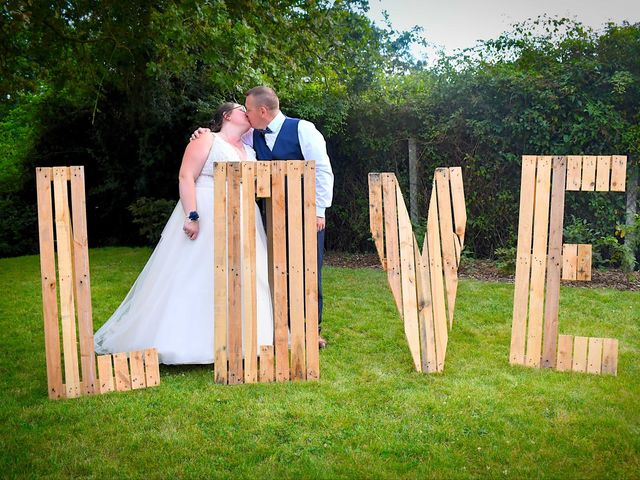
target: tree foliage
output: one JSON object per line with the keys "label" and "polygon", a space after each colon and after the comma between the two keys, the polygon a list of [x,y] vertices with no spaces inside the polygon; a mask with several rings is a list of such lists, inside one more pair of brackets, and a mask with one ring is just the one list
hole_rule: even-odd
{"label": "tree foliage", "polygon": [[[135,243],[140,237],[125,209],[141,197],[173,199],[177,198],[176,175],[189,132],[197,126],[207,124],[212,111],[222,100],[242,100],[246,89],[259,84],[273,85],[290,111],[320,122],[327,133],[339,131],[348,111],[347,93],[365,91],[381,77],[411,64],[407,49],[413,34],[374,27],[364,14],[366,1],[292,0],[199,1],[189,0],[138,2],[119,0],[96,2],[79,0],[50,2],[34,0],[25,2],[10,1],[0,6],[2,59],[0,66],[0,111],[14,115],[33,104],[39,107],[30,118],[19,126],[29,133],[14,131],[12,144],[2,145],[8,152],[19,143],[21,149],[31,147],[12,165],[22,170],[15,175],[28,178],[25,189],[15,181],[9,202],[33,203],[34,193],[33,171],[35,166],[81,164],[86,166],[89,226],[94,243]],[[34,223],[29,231],[14,232],[16,237],[36,235]],[[3,255],[25,250],[18,245]]]}
{"label": "tree foliage", "polygon": [[[408,193],[407,137],[419,140],[421,213],[424,218],[434,167],[462,165],[468,213],[468,249],[484,257],[515,245],[519,192],[520,160],[523,154],[626,154],[635,165],[640,154],[640,25],[608,24],[598,33],[570,20],[546,17],[518,25],[509,32],[453,57],[444,57],[430,67],[412,60],[408,48],[420,38],[418,29],[403,32],[377,27],[365,16],[366,0],[208,0],[160,0],[153,2],[9,1],[0,6],[2,58],[0,62],[1,165],[0,192],[3,210],[18,210],[20,221],[10,221],[0,242],[0,255],[33,251],[35,243],[19,239],[36,238],[33,171],[35,165],[86,165],[89,227],[92,244],[134,244],[145,240],[130,214],[165,215],[166,201],[177,199],[176,174],[188,135],[196,126],[205,125],[216,104],[224,100],[241,100],[246,89],[266,83],[278,90],[285,113],[313,120],[326,135],[336,178],[334,205],[329,211],[328,247],[343,250],[372,249],[368,227],[367,172],[394,170]],[[623,223],[624,195],[593,193],[567,196],[567,233],[588,232],[610,251],[615,225]],[[161,225],[155,216],[149,223]]]}
{"label": "tree foliage", "polygon": [[[348,165],[338,178],[346,181],[337,190],[340,197],[337,202],[345,212],[338,221],[347,238],[356,239],[355,248],[363,248],[367,242],[367,212],[350,198],[362,198],[366,193],[366,172],[391,168],[401,176],[404,193],[408,195],[406,140],[409,136],[419,139],[421,174],[421,216],[425,217],[433,170],[436,166],[463,166],[468,215],[468,248],[479,256],[491,256],[496,249],[515,246],[519,198],[520,159],[522,155],[625,154],[637,165],[640,142],[638,123],[640,112],[640,25],[607,25],[603,32],[596,33],[577,23],[562,19],[540,19],[518,26],[512,31],[452,58],[443,58],[434,68],[400,76],[386,76],[383,99],[361,99],[362,107],[355,112],[348,127]],[[590,242],[614,235],[616,225],[624,222],[624,194],[579,193],[567,195],[567,222],[588,221],[592,234]],[[354,218],[358,220],[357,229],[350,231]]]}

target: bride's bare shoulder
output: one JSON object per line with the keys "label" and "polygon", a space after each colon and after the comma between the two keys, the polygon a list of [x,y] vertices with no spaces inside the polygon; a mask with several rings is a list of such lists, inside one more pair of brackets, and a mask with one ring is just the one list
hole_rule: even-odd
{"label": "bride's bare shoulder", "polygon": [[214,142],[215,138],[213,132],[204,132],[194,139],[190,141],[187,145],[185,149],[185,155],[194,155],[198,157],[206,157]]}

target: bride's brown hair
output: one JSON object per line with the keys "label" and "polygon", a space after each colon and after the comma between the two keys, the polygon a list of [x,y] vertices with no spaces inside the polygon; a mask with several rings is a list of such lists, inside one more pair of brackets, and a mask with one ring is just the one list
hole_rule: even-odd
{"label": "bride's brown hair", "polygon": [[215,132],[219,132],[225,119],[225,115],[230,112],[234,109],[238,107],[238,104],[231,102],[225,102],[219,106],[210,122],[210,127],[211,131]]}

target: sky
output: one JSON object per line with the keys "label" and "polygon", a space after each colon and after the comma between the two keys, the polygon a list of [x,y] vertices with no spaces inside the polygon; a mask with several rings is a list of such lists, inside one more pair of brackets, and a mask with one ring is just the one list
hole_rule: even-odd
{"label": "sky", "polygon": [[457,50],[475,46],[477,40],[486,40],[495,38],[505,31],[511,30],[510,25],[543,15],[565,17],[577,20],[595,29],[599,29],[608,21],[619,23],[626,20],[632,23],[640,22],[640,0],[478,0],[369,0],[370,11],[368,16],[377,23],[382,26],[382,11],[386,9],[393,27],[397,30],[407,30],[416,25],[423,28],[422,36],[432,45],[426,49],[419,47],[414,48],[413,52],[419,59],[427,54],[427,59],[433,60],[437,50],[443,48],[449,55]]}

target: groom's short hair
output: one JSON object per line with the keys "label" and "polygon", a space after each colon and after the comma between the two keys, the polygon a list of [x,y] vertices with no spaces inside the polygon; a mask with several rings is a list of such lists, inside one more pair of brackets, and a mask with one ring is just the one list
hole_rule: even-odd
{"label": "groom's short hair", "polygon": [[251,96],[255,99],[255,103],[258,107],[263,105],[269,110],[279,110],[279,100],[275,92],[272,88],[264,86],[258,86],[250,89],[246,94],[246,96]]}

